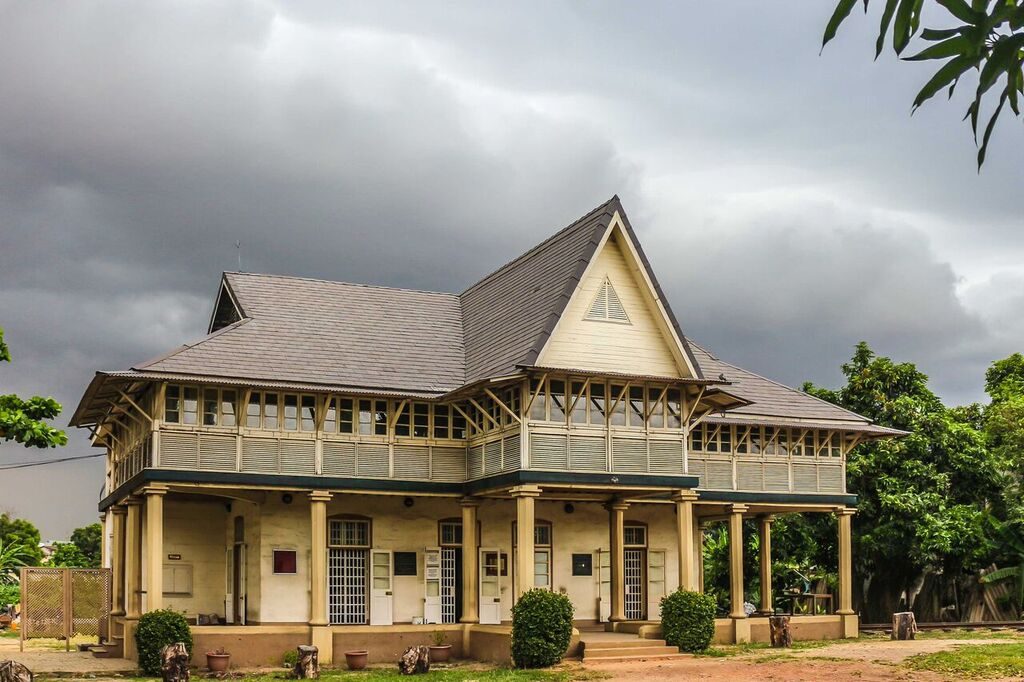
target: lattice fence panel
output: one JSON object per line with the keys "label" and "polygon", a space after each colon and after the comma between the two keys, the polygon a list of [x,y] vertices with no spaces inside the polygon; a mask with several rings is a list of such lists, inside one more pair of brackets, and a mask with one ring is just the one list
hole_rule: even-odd
{"label": "lattice fence panel", "polygon": [[111,608],[111,573],[109,569],[81,569],[28,567],[21,570],[21,596],[23,607],[21,633],[22,639],[49,638],[65,638],[66,642],[76,635],[83,635],[100,637],[104,635]]}

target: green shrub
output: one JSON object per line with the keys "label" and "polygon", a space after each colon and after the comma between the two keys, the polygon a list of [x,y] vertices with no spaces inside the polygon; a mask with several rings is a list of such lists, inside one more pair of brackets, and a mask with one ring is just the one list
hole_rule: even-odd
{"label": "green shrub", "polygon": [[193,642],[188,622],[182,614],[169,609],[162,609],[149,612],[140,617],[135,635],[140,670],[147,675],[159,676],[161,672],[160,650],[165,646],[178,642],[184,643],[188,652],[192,653]]}
{"label": "green shrub", "polygon": [[283,667],[291,669],[294,668],[298,661],[298,651],[295,649],[291,649],[284,652],[282,659],[283,663]]}
{"label": "green shrub", "polygon": [[569,646],[573,628],[573,605],[566,595],[540,589],[533,589],[522,595],[512,609],[512,657],[516,666],[522,668],[534,668],[550,666],[560,661]]}
{"label": "green shrub", "polygon": [[715,627],[716,601],[712,596],[684,590],[677,591],[661,599],[661,618],[664,638],[669,645],[677,647],[686,652],[699,652],[707,649],[714,635]]}

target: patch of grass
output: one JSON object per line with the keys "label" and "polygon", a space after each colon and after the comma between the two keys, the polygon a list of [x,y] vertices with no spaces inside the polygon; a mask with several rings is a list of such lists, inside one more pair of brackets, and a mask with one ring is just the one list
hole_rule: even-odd
{"label": "patch of grass", "polygon": [[0,638],[5,638],[16,639],[20,636],[17,631],[13,631],[6,629],[0,631]]}
{"label": "patch of grass", "polygon": [[[977,630],[951,629],[950,631],[936,630],[919,631],[916,635],[916,639],[996,639],[1019,640],[1024,641],[1024,633],[1018,632],[1014,630]],[[885,639],[890,638],[886,635]]]}
{"label": "patch of grass", "polygon": [[1009,644],[964,645],[953,650],[913,656],[903,664],[914,670],[924,670],[947,674],[962,678],[996,678],[1024,676],[1024,644],[1019,643]]}
{"label": "patch of grass", "polygon": [[[457,667],[436,669],[415,678],[424,682],[576,682],[586,680],[604,679],[606,674],[581,669],[525,670],[506,668],[483,668],[475,666]],[[400,675],[395,666],[358,671],[321,669],[321,680],[335,680],[349,682],[408,682],[409,677]],[[272,682],[287,679],[287,672],[247,676],[243,678],[244,682]]]}

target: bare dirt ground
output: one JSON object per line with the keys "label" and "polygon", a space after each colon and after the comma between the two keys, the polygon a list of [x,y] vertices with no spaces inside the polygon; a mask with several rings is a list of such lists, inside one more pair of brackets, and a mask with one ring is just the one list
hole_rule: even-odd
{"label": "bare dirt ground", "polygon": [[24,652],[19,651],[19,640],[11,638],[0,638],[0,661],[11,659],[23,664],[36,674],[57,673],[72,675],[80,674],[99,675],[134,671],[134,664],[123,659],[101,659],[93,657],[91,653],[74,651],[65,652],[62,643],[51,640],[38,642],[34,641],[27,643]]}
{"label": "bare dirt ground", "polygon": [[851,643],[835,643],[818,648],[795,650],[782,653],[778,650],[761,649],[726,657],[696,657],[669,662],[649,661],[607,663],[592,662],[582,665],[583,670],[608,674],[611,680],[636,680],[641,678],[646,682],[657,682],[663,680],[758,680],[810,682],[852,680],[867,682],[898,680],[933,682],[958,679],[935,673],[907,669],[899,664],[912,656],[954,649],[959,646],[992,643],[1007,643],[1006,639],[973,639],[925,639],[912,641],[864,640]]}

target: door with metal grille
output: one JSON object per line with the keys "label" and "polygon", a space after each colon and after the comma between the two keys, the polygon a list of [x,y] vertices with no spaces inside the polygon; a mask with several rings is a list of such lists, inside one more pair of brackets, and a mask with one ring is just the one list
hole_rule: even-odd
{"label": "door with metal grille", "polygon": [[441,549],[441,622],[447,624],[456,623],[456,548],[446,548]]}
{"label": "door with metal grille", "polygon": [[329,552],[328,593],[329,616],[331,624],[365,624],[367,620],[366,606],[367,602],[367,550],[355,549],[331,548]]}
{"label": "door with metal grille", "polygon": [[646,603],[644,584],[644,558],[645,550],[639,549],[624,549],[624,577],[625,593],[624,614],[627,620],[643,620]]}

